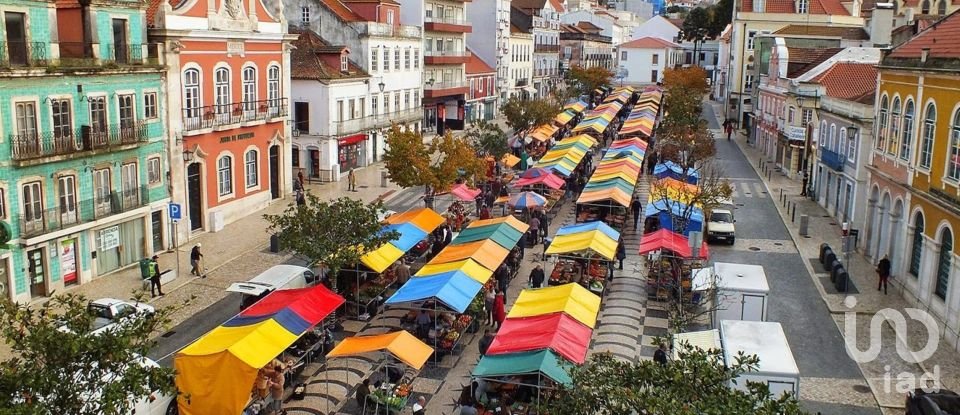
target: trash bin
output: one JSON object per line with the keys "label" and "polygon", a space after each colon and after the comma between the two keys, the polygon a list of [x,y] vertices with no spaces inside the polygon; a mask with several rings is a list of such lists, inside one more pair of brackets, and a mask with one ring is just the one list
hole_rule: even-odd
{"label": "trash bin", "polygon": [[849,277],[848,273],[844,270],[836,276],[835,287],[838,292],[847,292],[847,286]]}
{"label": "trash bin", "polygon": [[151,258],[144,258],[139,261],[139,266],[141,274],[141,278],[147,279],[150,278],[150,268]]}
{"label": "trash bin", "polygon": [[276,234],[270,236],[270,240],[269,244],[270,252],[275,253],[279,253],[280,251],[279,243],[279,239],[278,235],[274,235]]}
{"label": "trash bin", "polygon": [[819,262],[824,265],[825,257],[825,256],[828,250],[832,251],[832,250],[829,245],[830,244],[823,243],[820,245],[819,258]]}
{"label": "trash bin", "polygon": [[845,272],[845,269],[842,263],[838,260],[834,260],[831,264],[830,276],[833,283],[836,279],[841,272]]}
{"label": "trash bin", "polygon": [[824,259],[824,272],[828,272],[832,271],[832,264],[837,258],[836,254],[832,250],[828,250],[825,254]]}

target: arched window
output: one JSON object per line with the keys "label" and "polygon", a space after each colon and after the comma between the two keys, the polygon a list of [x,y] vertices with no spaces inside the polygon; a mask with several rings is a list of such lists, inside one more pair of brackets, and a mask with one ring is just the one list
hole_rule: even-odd
{"label": "arched window", "polygon": [[908,100],[905,105],[903,121],[903,132],[899,156],[901,160],[909,161],[911,155],[912,149],[914,115],[915,111],[913,100]]}
{"label": "arched window", "polygon": [[876,148],[881,151],[885,148],[888,124],[888,115],[889,105],[887,97],[882,96],[879,112],[879,119],[877,137],[877,144]]}
{"label": "arched window", "polygon": [[230,71],[226,68],[219,68],[215,71],[214,88],[214,96],[217,113],[228,113],[230,112],[229,108],[231,103],[230,84]]}
{"label": "arched window", "polygon": [[836,136],[837,128],[835,124],[831,124],[829,132],[829,142],[828,149],[831,151],[836,151],[836,146],[835,148],[836,140]]}
{"label": "arched window", "polygon": [[914,232],[912,244],[911,255],[909,266],[909,273],[915,277],[918,277],[920,269],[921,263],[923,243],[924,223],[924,218],[922,212],[917,212],[914,222]]}
{"label": "arched window", "polygon": [[946,296],[949,282],[953,244],[952,234],[949,228],[945,228],[941,231],[940,242],[940,250],[937,271],[937,281],[935,289],[935,295],[944,300]]}
{"label": "arched window", "polygon": [[200,74],[199,70],[191,68],[184,71],[183,75],[184,95],[183,107],[185,117],[189,118],[198,117],[200,113],[200,109],[201,104],[200,97]]}
{"label": "arched window", "polygon": [[821,122],[820,133],[820,146],[822,147],[827,146],[828,142],[827,141],[827,135],[828,133],[826,120]]}
{"label": "arched window", "polygon": [[921,4],[921,14],[925,15],[930,13],[930,1],[928,0],[924,0]]}
{"label": "arched window", "polygon": [[950,139],[950,146],[948,150],[948,177],[954,180],[960,179],[960,110],[958,110],[954,118]]}
{"label": "arched window", "polygon": [[940,0],[937,7],[937,14],[941,16],[945,15],[946,13],[946,4],[945,0]]}
{"label": "arched window", "polygon": [[919,164],[921,168],[929,169],[931,167],[932,153],[932,148],[934,139],[936,119],[936,109],[933,103],[929,103],[926,109],[924,121],[920,151]]}
{"label": "arched window", "polygon": [[837,152],[842,156],[847,150],[847,129],[842,127],[839,131]]}
{"label": "arched window", "polygon": [[248,188],[258,186],[258,154],[256,150],[248,150],[245,155],[245,171],[246,187]]}
{"label": "arched window", "polygon": [[232,182],[232,156],[224,156],[217,160],[218,185],[219,195],[222,196],[230,195],[233,191]]}
{"label": "arched window", "polygon": [[889,154],[895,154],[899,147],[900,135],[901,105],[901,101],[899,97],[895,97],[893,101],[891,116],[891,132],[888,138],[888,145],[886,151]]}
{"label": "arched window", "polygon": [[267,93],[268,105],[270,109],[270,115],[274,116],[278,114],[278,109],[280,106],[280,67],[276,65],[273,65],[268,68],[267,83]]}
{"label": "arched window", "polygon": [[242,100],[244,104],[244,110],[249,111],[256,109],[257,93],[257,69],[249,66],[242,69]]}

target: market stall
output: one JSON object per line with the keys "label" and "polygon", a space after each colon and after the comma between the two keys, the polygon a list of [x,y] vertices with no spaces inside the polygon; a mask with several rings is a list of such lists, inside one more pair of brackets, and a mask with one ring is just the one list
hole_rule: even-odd
{"label": "market stall", "polygon": [[694,270],[701,268],[709,258],[708,244],[701,242],[699,249],[694,253],[688,239],[682,235],[662,229],[655,232],[644,234],[641,239],[639,254],[648,256],[647,267],[647,287],[648,298],[661,301],[671,297],[676,298],[680,296],[686,301],[696,302],[692,291],[692,278]]}
{"label": "market stall", "polygon": [[693,168],[688,168],[685,173],[683,167],[669,160],[657,164],[654,168],[653,172],[655,177],[660,179],[669,177],[695,185],[699,182],[699,173]]}
{"label": "market stall", "polygon": [[704,220],[703,210],[695,205],[688,205],[682,202],[676,200],[662,199],[653,199],[651,194],[651,198],[645,209],[645,214],[644,225],[645,233],[657,230],[664,229],[671,231],[678,231],[684,235],[688,235],[692,232],[697,232],[702,231]]}
{"label": "market stall", "polygon": [[[383,370],[385,381],[375,387],[364,403],[363,414],[371,405],[374,409],[374,413],[380,413],[384,409],[391,414],[398,414],[406,408],[411,390],[410,385],[416,376],[416,372],[420,370],[434,351],[429,346],[405,331],[398,331],[379,335],[363,336],[356,336],[345,339],[327,354],[327,359],[360,356],[376,353],[382,357],[375,372]],[[413,373],[404,372],[400,379],[393,381],[389,372],[393,368],[397,366],[394,360],[412,369]],[[329,389],[329,378],[327,384]]]}
{"label": "market stall", "polygon": [[538,316],[505,320],[487,351],[488,356],[549,349],[571,362],[582,365],[585,361],[592,333],[591,328],[577,321],[564,313],[553,313]]}
{"label": "market stall", "polygon": [[522,318],[554,313],[565,313],[579,322],[591,328],[595,327],[597,316],[599,312],[601,301],[600,297],[579,285],[571,283],[552,287],[522,291],[508,313],[506,318]]}
{"label": "market stall", "polygon": [[568,178],[577,167],[590,149],[598,144],[597,140],[587,135],[577,135],[562,140],[553,146],[537,163],[534,167],[548,168]]}
{"label": "market stall", "polygon": [[620,234],[615,230],[601,222],[590,222],[585,224],[569,225],[560,228],[557,232],[545,253],[547,255],[557,255],[558,259],[548,279],[549,285],[560,285],[573,282],[578,283],[593,292],[599,294],[603,292],[605,285],[604,281],[610,274],[616,254]]}
{"label": "market stall", "polygon": [[662,199],[678,201],[685,204],[689,204],[692,202],[699,207],[698,199],[700,190],[698,186],[687,183],[668,177],[663,179],[656,180],[651,183],[650,196],[650,200],[660,200]]}
{"label": "market stall", "polygon": [[[316,327],[327,316],[343,304],[344,299],[321,285],[307,288],[274,291],[220,326],[212,330],[177,353],[174,359],[178,397],[179,413],[184,415],[241,414],[247,406],[264,407],[272,401],[271,396],[254,381],[263,376],[285,376],[274,371],[278,364],[288,372],[303,367],[323,345],[322,337],[315,333]],[[313,340],[308,343],[299,339]]]}

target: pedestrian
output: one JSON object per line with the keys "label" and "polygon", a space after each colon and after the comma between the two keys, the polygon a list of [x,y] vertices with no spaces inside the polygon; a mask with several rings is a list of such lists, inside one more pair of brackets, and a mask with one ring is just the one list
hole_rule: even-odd
{"label": "pedestrian", "polygon": [[302,169],[298,171],[297,177],[299,184],[299,185],[302,190],[304,183],[305,185],[305,181]]}
{"label": "pedestrian", "polygon": [[481,356],[486,355],[487,351],[492,343],[494,337],[492,333],[488,328],[484,332],[484,336],[480,340],[478,345]]}
{"label": "pedestrian", "polygon": [[888,280],[890,276],[891,267],[891,263],[887,255],[884,255],[882,259],[878,262],[877,271],[879,279],[878,286],[878,291],[883,290],[885,295],[887,294],[887,290]]}
{"label": "pedestrian", "polygon": [[666,366],[668,362],[667,353],[667,346],[665,343],[661,343],[657,349],[654,354],[653,360],[658,363],[662,366]]}
{"label": "pedestrian", "polygon": [[460,415],[477,415],[478,413],[474,403],[472,402],[466,402],[460,409]]}
{"label": "pedestrian", "polygon": [[633,221],[634,229],[637,230],[638,228],[638,223],[640,215],[642,204],[637,196],[631,203],[631,208],[633,216]]}
{"label": "pedestrian", "polygon": [[625,244],[621,236],[618,241],[618,244],[616,252],[616,258],[619,262],[619,270],[623,270],[623,262],[625,258],[626,254],[625,248]]}
{"label": "pedestrian", "polygon": [[724,127],[728,142],[729,140],[730,142],[734,129],[733,122],[729,119]]}
{"label": "pedestrian", "polygon": [[483,208],[484,202],[484,196],[482,192],[478,193],[474,200],[475,204],[476,214],[477,217],[480,217],[482,208]]}
{"label": "pedestrian", "polygon": [[498,292],[506,295],[507,289],[509,288],[510,278],[510,272],[506,264],[501,264],[495,272],[495,277],[497,284]]}
{"label": "pedestrian", "polygon": [[272,399],[271,408],[274,413],[281,413],[285,379],[285,375],[282,364],[278,363],[275,366],[270,379],[270,391]]}
{"label": "pedestrian", "polygon": [[416,402],[412,407],[413,415],[425,415],[425,410],[426,400],[424,396],[419,396]]}
{"label": "pedestrian", "polygon": [[496,293],[496,287],[486,291],[484,299],[484,303],[486,315],[486,324],[493,327],[494,320],[494,316],[493,312]]}
{"label": "pedestrian", "polygon": [[364,408],[367,398],[371,394],[370,387],[370,379],[368,378],[363,380],[361,384],[357,386],[355,397],[358,404],[361,408]]}
{"label": "pedestrian", "polygon": [[305,195],[302,189],[297,189],[296,191],[295,189],[295,194],[296,202],[297,206],[304,206],[306,203],[305,199]]}
{"label": "pedestrian", "polygon": [[503,292],[497,292],[494,303],[494,312],[495,328],[499,329],[506,317],[505,306],[505,297]]}
{"label": "pedestrian", "polygon": [[151,297],[155,297],[155,289],[159,296],[164,296],[161,286],[161,273],[159,267],[158,260],[158,256],[154,255],[151,259],[149,264],[150,268]]}
{"label": "pedestrian", "polygon": [[202,264],[203,255],[200,250],[201,246],[201,243],[197,243],[192,249],[190,254],[191,266],[191,274],[195,276],[200,276],[201,278],[205,278],[205,273]]}
{"label": "pedestrian", "polygon": [[489,219],[491,218],[491,214],[489,209],[487,205],[483,205],[479,214],[479,219],[484,220]]}
{"label": "pedestrian", "polygon": [[411,270],[409,265],[402,259],[397,262],[395,274],[398,284],[402,286],[409,280],[411,274]]}
{"label": "pedestrian", "polygon": [[528,221],[529,229],[528,241],[531,246],[538,244],[539,235],[540,221],[535,213],[533,213]]}
{"label": "pedestrian", "polygon": [[348,190],[354,192],[356,192],[356,177],[354,169],[350,169],[348,173]]}
{"label": "pedestrian", "polygon": [[540,215],[539,217],[540,221],[541,237],[545,239],[548,235],[549,225],[549,220],[548,216],[545,211],[540,211]]}
{"label": "pedestrian", "polygon": [[544,281],[545,277],[544,271],[541,264],[537,261],[534,268],[531,272],[529,278],[529,283],[532,288],[541,288]]}

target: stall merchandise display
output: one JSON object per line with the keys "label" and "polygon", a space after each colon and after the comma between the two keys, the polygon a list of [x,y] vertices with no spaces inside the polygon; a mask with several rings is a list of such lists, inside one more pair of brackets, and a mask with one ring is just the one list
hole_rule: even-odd
{"label": "stall merchandise display", "polygon": [[548,284],[552,286],[570,283],[577,283],[593,292],[598,293],[602,292],[604,288],[604,281],[608,274],[609,270],[607,265],[601,263],[602,261],[596,259],[590,260],[586,272],[584,272],[582,261],[566,259],[559,259],[550,275]]}
{"label": "stall merchandise display", "polygon": [[369,396],[374,405],[378,404],[385,406],[390,412],[401,412],[407,405],[411,391],[409,383],[401,383],[397,385],[388,383],[384,383],[378,388],[372,391]]}

